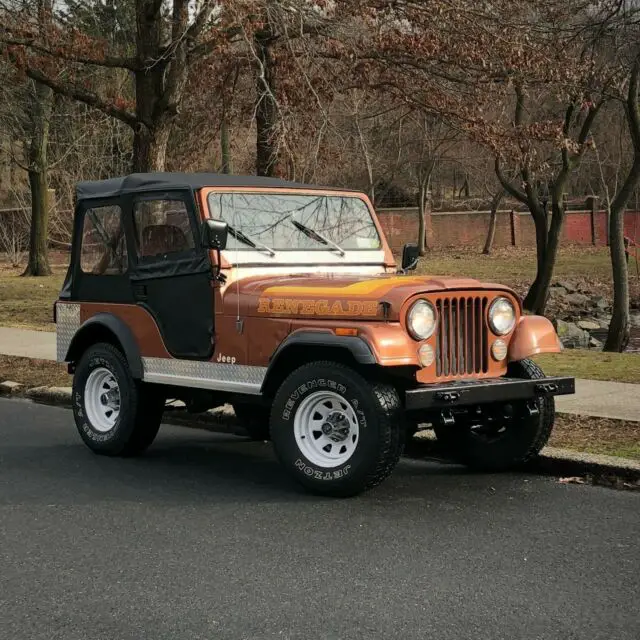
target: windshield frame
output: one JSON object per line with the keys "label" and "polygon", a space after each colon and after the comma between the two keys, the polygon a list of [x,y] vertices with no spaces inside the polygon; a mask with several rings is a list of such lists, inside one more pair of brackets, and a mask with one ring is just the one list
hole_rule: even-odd
{"label": "windshield frame", "polygon": [[[359,200],[363,203],[378,236],[379,247],[344,248],[345,257],[355,254],[365,259],[369,264],[371,258],[376,254],[375,262],[379,263],[385,261],[385,257],[389,250],[386,238],[370,200],[365,194],[360,192],[328,189],[278,188],[234,187],[211,187],[201,189],[201,203],[204,208],[204,216],[214,219],[209,204],[209,196],[234,193],[251,194],[266,196],[271,195],[285,195],[319,197],[317,196],[352,198]],[[291,255],[308,253],[319,254],[335,254],[336,249],[330,245],[324,246],[319,243],[317,247],[272,248],[276,254],[293,254]],[[258,249],[248,246],[224,249],[222,253],[233,254],[237,253],[253,255],[259,253]]]}

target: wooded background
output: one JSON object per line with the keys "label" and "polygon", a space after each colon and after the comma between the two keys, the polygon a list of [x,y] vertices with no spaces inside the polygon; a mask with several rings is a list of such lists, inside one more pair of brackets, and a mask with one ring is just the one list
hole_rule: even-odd
{"label": "wooded background", "polygon": [[[638,208],[640,172],[640,115],[637,102],[640,67],[640,4],[633,0],[71,0],[0,0],[0,207],[27,206],[30,227],[27,275],[48,274],[47,247],[68,242],[69,219],[59,213],[73,207],[73,187],[77,180],[106,178],[135,171],[210,171],[274,175],[305,182],[364,189],[379,207],[416,206],[417,240],[423,254],[428,240],[425,212],[457,203],[467,208],[525,207],[535,226],[538,273],[524,301],[527,310],[543,313],[566,215],[566,198],[594,196],[607,215],[614,281],[614,313],[607,348],[621,349],[628,334],[629,293],[623,230],[625,207]],[[16,251],[16,231],[6,224],[0,231],[0,251]]]}

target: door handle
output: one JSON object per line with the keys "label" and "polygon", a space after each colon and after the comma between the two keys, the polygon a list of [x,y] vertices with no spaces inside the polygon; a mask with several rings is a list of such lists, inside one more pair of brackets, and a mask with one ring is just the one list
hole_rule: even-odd
{"label": "door handle", "polygon": [[147,299],[147,286],[143,284],[134,284],[133,288],[135,297],[138,299],[144,300]]}

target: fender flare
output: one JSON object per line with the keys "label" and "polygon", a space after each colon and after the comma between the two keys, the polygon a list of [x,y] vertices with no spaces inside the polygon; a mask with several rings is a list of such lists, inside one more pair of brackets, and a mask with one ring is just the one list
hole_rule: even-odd
{"label": "fender flare", "polygon": [[338,336],[330,331],[306,331],[302,330],[293,333],[286,337],[276,349],[270,359],[264,379],[263,386],[267,383],[274,370],[292,348],[305,347],[317,347],[317,346],[338,348],[348,351],[359,364],[365,364],[372,365],[378,363],[368,343],[362,338],[355,336]]}
{"label": "fender flare", "polygon": [[519,361],[543,353],[558,353],[564,350],[559,337],[552,323],[546,317],[534,315],[525,315],[520,318],[509,343],[508,358],[509,362]]}
{"label": "fender flare", "polygon": [[121,346],[128,363],[131,374],[134,379],[142,379],[144,373],[140,351],[136,340],[130,329],[123,320],[112,314],[104,312],[101,312],[86,320],[80,327],[75,334],[70,344],[65,357],[65,361],[71,361],[76,359],[76,353],[83,341],[85,336],[89,334],[91,330],[100,327],[106,329],[115,336]]}

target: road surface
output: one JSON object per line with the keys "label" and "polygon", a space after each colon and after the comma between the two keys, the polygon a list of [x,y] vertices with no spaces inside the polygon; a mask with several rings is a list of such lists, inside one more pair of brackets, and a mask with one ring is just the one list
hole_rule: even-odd
{"label": "road surface", "polygon": [[270,639],[472,639],[636,640],[640,635],[640,494],[595,487],[557,484],[553,479],[524,475],[470,475],[460,468],[404,459],[396,472],[382,487],[359,498],[343,501],[306,496],[287,480],[267,445],[180,427],[164,427],[149,454],[139,460],[111,459],[93,455],[80,443],[69,410],[0,399],[0,638],[53,640]]}

